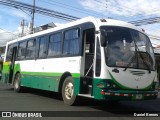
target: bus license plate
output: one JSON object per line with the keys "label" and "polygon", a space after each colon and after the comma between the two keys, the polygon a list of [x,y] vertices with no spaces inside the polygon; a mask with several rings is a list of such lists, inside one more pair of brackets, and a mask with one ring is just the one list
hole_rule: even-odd
{"label": "bus license plate", "polygon": [[136,94],[135,97],[136,100],[140,100],[144,98],[143,97],[142,94]]}

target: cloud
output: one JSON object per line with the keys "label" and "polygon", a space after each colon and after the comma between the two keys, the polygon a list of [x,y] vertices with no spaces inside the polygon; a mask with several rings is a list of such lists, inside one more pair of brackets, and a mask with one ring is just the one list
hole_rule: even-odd
{"label": "cloud", "polygon": [[[147,34],[153,36],[158,37],[156,38],[160,39],[159,33],[160,33],[159,23],[154,23],[156,24],[151,24],[140,26],[139,27],[144,29]],[[159,42],[159,44],[160,44],[160,43]]]}
{"label": "cloud", "polygon": [[0,21],[1,21],[3,17],[0,15]]}
{"label": "cloud", "polygon": [[14,32],[14,33],[1,30],[0,31],[0,37],[1,35],[0,42],[0,47],[5,46],[7,42],[12,40],[18,37],[16,32]]}
{"label": "cloud", "polygon": [[0,28],[0,33],[3,33],[5,31],[1,29]]}
{"label": "cloud", "polygon": [[3,7],[3,9],[0,9],[1,16],[2,14],[3,16],[6,15],[12,17],[17,17],[26,19],[30,18],[27,12],[23,10],[10,7]]}
{"label": "cloud", "polygon": [[19,25],[20,25],[21,20],[24,19],[27,21],[31,19],[30,18],[29,15],[28,15],[21,10],[19,9],[8,7],[1,7],[4,9],[0,9],[0,21],[1,25],[0,23],[0,28],[7,29],[10,31],[15,31],[17,30]]}
{"label": "cloud", "polygon": [[[155,11],[155,10],[157,11],[159,10],[160,12],[160,6],[159,8],[160,2],[159,0],[106,0],[108,1],[104,0],[103,1],[99,0],[80,0],[80,4],[86,9],[92,10],[97,12],[102,13],[105,15],[111,14],[123,16],[131,16],[135,15],[140,14],[146,15],[151,13]],[[159,14],[158,12],[157,14]]]}
{"label": "cloud", "polygon": [[21,18],[28,19],[28,15],[27,14],[20,10],[13,10],[13,12],[12,10],[10,14],[13,16],[16,16]]}
{"label": "cloud", "polygon": [[[152,15],[154,14],[156,16],[160,15],[160,1],[158,0],[80,0],[79,2],[85,9],[94,11],[109,17],[115,16],[116,18],[120,17],[125,19],[123,20],[127,20],[125,18],[129,17],[129,20],[132,21],[133,21],[138,18],[143,19],[143,17],[148,15]],[[148,35],[159,36],[160,30],[158,26],[159,26],[158,22],[157,24],[153,24],[145,26],[139,26],[144,29],[145,29],[146,33],[150,34]],[[152,43],[156,45],[160,45],[160,44],[159,40],[156,40],[152,38],[151,41]],[[142,15],[141,17],[133,18],[133,16],[137,16],[135,15]],[[113,16],[110,16],[111,15]]]}

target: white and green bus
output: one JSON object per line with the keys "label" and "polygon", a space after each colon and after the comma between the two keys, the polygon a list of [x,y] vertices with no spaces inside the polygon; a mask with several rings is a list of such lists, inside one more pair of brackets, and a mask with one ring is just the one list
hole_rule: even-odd
{"label": "white and green bus", "polygon": [[131,24],[121,21],[109,19],[97,19],[92,17],[88,17],[70,23],[32,34],[26,36],[9,42],[7,43],[3,67],[2,77],[2,81],[13,85],[15,91],[20,92],[25,87],[40,89],[50,91],[58,92],[62,94],[63,99],[65,104],[71,105],[75,104],[78,98],[77,96],[81,96],[88,97],[100,100],[141,100],[156,99],[158,94],[157,90],[158,85],[156,67],[154,53],[149,38],[142,30]]}

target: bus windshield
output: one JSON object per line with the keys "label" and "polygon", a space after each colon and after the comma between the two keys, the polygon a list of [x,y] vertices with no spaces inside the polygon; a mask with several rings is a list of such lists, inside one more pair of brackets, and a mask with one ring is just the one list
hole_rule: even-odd
{"label": "bus windshield", "polygon": [[106,64],[110,67],[119,67],[126,68],[145,69],[150,71],[151,70],[155,70],[155,61],[153,49],[150,41],[148,37],[144,34],[138,31],[131,29],[122,27],[104,26],[100,28],[102,29],[101,30],[105,31],[105,40],[107,41],[107,45],[105,48],[105,54]]}

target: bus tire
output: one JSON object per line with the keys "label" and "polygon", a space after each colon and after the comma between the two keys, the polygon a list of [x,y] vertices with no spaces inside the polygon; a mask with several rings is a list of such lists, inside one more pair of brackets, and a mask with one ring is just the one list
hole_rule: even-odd
{"label": "bus tire", "polygon": [[74,82],[72,77],[71,76],[67,76],[69,77],[66,77],[63,83],[62,90],[62,97],[65,104],[70,105],[75,105],[76,103],[76,96],[74,94]]}
{"label": "bus tire", "polygon": [[19,73],[18,72],[15,76],[14,82],[13,87],[14,85],[14,91],[17,92],[22,92],[21,81],[21,74]]}

